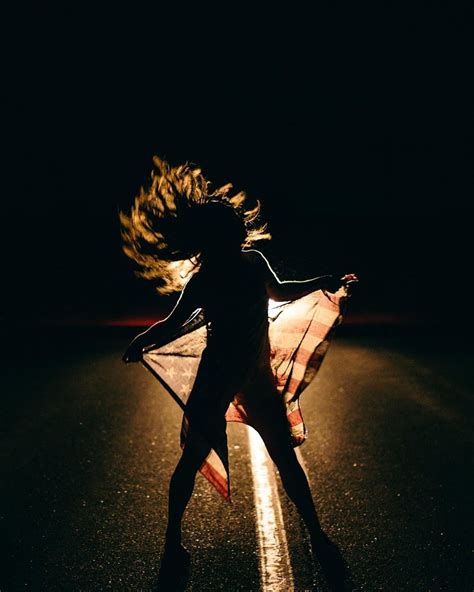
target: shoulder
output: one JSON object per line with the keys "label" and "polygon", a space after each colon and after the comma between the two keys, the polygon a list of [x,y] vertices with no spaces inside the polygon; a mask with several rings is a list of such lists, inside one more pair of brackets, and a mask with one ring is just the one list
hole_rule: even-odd
{"label": "shoulder", "polygon": [[251,249],[242,251],[247,261],[257,270],[263,275],[267,277],[269,274],[274,275],[274,273],[269,262],[262,252],[255,249]]}
{"label": "shoulder", "polygon": [[184,286],[181,292],[181,296],[187,295],[185,296],[187,297],[199,295],[202,291],[203,287],[203,283],[202,272],[198,271],[191,275],[191,276],[187,281]]}
{"label": "shoulder", "polygon": [[264,255],[259,251],[255,249],[242,250],[242,255],[244,256],[245,260],[254,265],[259,266],[266,264],[268,265],[268,262]]}

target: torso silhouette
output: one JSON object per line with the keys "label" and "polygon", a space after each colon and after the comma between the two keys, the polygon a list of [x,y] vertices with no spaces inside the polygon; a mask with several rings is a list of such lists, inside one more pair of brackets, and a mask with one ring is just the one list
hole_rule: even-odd
{"label": "torso silhouette", "polygon": [[208,331],[207,346],[203,353],[200,370],[195,387],[207,388],[211,385],[222,392],[223,397],[239,393],[245,397],[246,385],[255,380],[258,375],[270,377],[270,348],[268,332],[268,297],[262,269],[258,264],[254,253],[242,251],[237,256],[221,261],[215,260],[210,264],[203,263],[201,269],[192,279],[189,284],[195,304],[204,310]]}

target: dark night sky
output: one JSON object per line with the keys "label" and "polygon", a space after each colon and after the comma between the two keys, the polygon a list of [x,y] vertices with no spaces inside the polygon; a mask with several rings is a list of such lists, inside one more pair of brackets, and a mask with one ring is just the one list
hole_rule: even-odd
{"label": "dark night sky", "polygon": [[217,184],[229,181],[261,200],[274,235],[273,245],[265,250],[283,277],[310,277],[321,273],[357,271],[362,279],[355,306],[359,311],[437,311],[441,294],[469,284],[473,182],[472,157],[472,12],[462,6],[413,3],[397,9],[376,3],[372,6],[353,3],[318,3],[311,13],[295,8],[261,10],[227,6],[206,14],[183,6],[152,11],[58,9],[45,6],[8,16],[4,23],[4,89],[2,93],[6,171],[2,204],[4,266],[2,317],[37,318],[58,315],[112,316],[148,308],[157,300],[150,285],[136,279],[120,249],[117,209],[127,208],[142,183],[146,184],[155,152],[176,164],[192,160]]}

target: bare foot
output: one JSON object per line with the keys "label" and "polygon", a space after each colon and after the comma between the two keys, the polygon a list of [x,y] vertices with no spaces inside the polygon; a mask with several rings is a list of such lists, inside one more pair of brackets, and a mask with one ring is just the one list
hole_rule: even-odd
{"label": "bare foot", "polygon": [[177,591],[184,590],[189,576],[190,554],[188,550],[181,544],[175,545],[166,545],[162,556],[160,570],[157,585],[159,591]]}

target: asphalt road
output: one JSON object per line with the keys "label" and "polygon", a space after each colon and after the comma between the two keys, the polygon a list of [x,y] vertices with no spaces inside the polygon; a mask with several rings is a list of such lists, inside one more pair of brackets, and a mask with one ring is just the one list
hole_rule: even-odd
{"label": "asphalt road", "polygon": [[[155,591],[164,536],[168,480],[179,455],[180,410],[143,367],[123,364],[119,359],[129,337],[123,332],[65,331],[37,333],[10,343],[3,355],[1,434],[1,592],[27,590],[50,591]],[[310,437],[301,449],[324,528],[340,548],[351,569],[356,590],[400,592],[471,592],[474,588],[472,565],[472,399],[474,380],[472,348],[441,336],[346,336],[337,334],[318,376],[305,393],[302,406]],[[225,504],[201,477],[186,516],[185,543],[192,552],[192,571],[186,590],[256,591],[260,589],[258,548],[248,445],[244,426],[231,426],[229,440],[233,504]],[[297,590],[326,590],[319,568],[311,562],[308,540],[293,508],[280,490],[288,544]]]}

